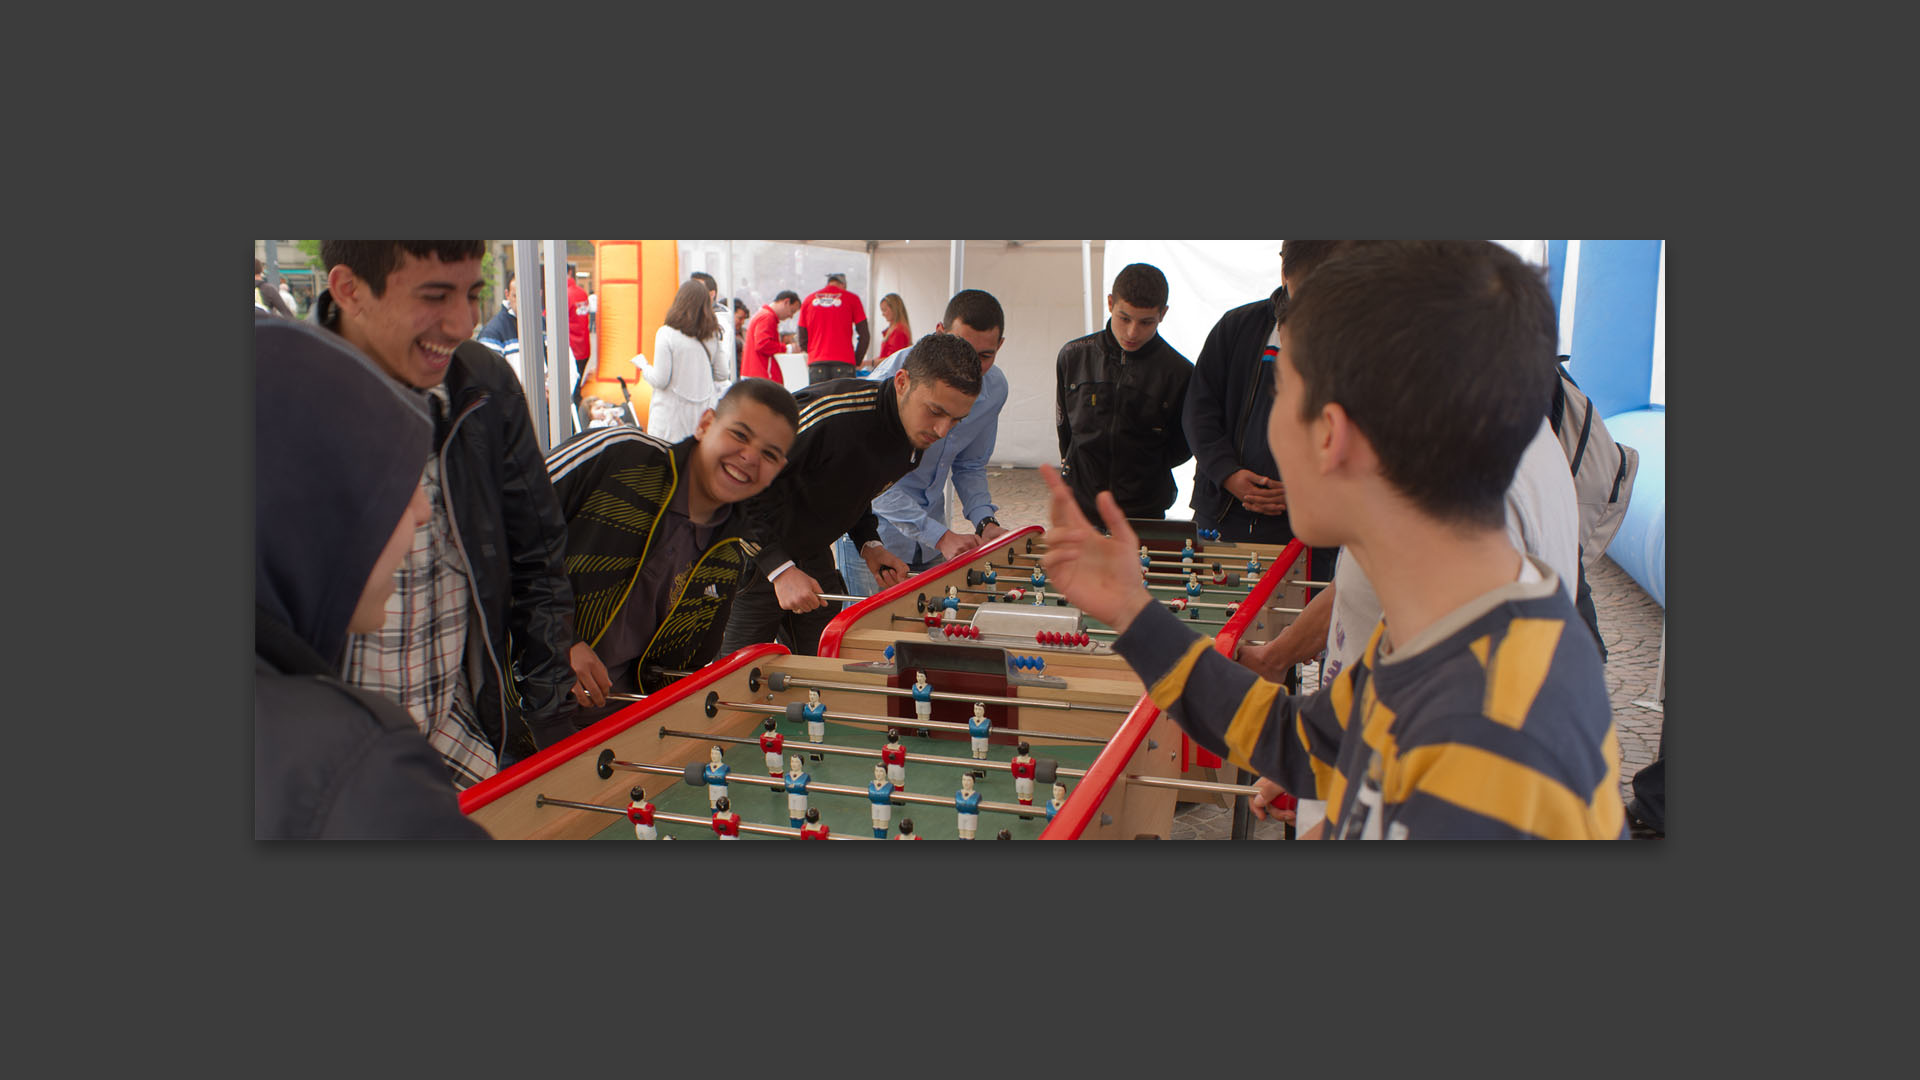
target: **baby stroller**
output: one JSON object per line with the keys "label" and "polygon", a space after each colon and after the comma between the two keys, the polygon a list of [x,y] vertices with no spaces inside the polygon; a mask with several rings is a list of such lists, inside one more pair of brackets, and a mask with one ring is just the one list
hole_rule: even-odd
{"label": "baby stroller", "polygon": [[613,426],[639,426],[634,414],[630,393],[624,377],[616,377],[621,389],[622,401],[617,404],[592,397],[582,399],[580,406],[580,421],[583,431]]}

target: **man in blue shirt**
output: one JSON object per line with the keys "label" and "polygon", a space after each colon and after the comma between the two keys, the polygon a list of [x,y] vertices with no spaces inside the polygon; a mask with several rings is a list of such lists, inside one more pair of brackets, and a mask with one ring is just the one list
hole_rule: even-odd
{"label": "man in blue shirt", "polygon": [[[992,366],[1004,340],[1004,310],[990,293],[971,288],[953,296],[934,332],[955,334],[973,346],[979,358],[983,385],[970,413],[947,436],[923,453],[922,463],[872,502],[881,541],[887,550],[908,564],[914,574],[956,557],[1008,531],[997,522],[984,474],[996,441],[998,416],[1008,397],[1008,378]],[[869,569],[847,536],[836,541],[836,555],[850,595],[870,596],[878,589]],[[975,527],[974,535],[949,531],[945,492],[949,475],[962,503],[964,515]],[[909,348],[893,353],[867,378],[878,381],[892,378],[913,350]]]}

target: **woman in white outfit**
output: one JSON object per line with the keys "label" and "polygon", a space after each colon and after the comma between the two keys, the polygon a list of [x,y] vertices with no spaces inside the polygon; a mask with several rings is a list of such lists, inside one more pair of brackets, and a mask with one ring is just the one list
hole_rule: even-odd
{"label": "woman in white outfit", "polygon": [[678,442],[692,436],[704,411],[717,405],[719,395],[715,375],[722,332],[710,303],[710,295],[702,282],[692,279],[682,286],[656,335],[654,354],[650,360],[644,356],[634,358],[648,384],[654,390],[645,431],[668,442]]}

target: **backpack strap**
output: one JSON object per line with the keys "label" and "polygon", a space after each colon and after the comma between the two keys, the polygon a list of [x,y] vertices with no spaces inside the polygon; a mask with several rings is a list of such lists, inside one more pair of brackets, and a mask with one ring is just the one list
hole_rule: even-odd
{"label": "backpack strap", "polygon": [[1585,449],[1591,430],[1594,406],[1589,398],[1578,443],[1570,464],[1570,472],[1577,476],[1579,472]]}

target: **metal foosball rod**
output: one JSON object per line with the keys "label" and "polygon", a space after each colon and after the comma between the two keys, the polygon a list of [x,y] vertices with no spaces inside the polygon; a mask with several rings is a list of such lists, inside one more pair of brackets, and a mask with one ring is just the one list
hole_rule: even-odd
{"label": "metal foosball rod", "polygon": [[[826,712],[822,719],[850,723],[867,723],[920,730],[938,730],[962,733],[969,731],[968,724],[897,717],[844,713]],[[714,707],[761,715],[780,715],[797,722],[804,722],[804,718],[798,715],[801,703],[793,702],[783,705],[728,702],[715,700]],[[1026,737],[1091,743],[1104,745],[1111,740],[1107,737],[1055,733],[1003,727],[995,729],[995,733],[1015,732]]]}
{"label": "metal foosball rod", "polygon": [[[625,817],[628,809],[547,797],[541,794],[536,796],[535,805],[540,808],[549,805],[606,813]],[[794,828],[764,825],[743,821],[739,825],[740,831],[792,839],[801,838],[801,831]],[[653,814],[654,821],[711,828],[711,819],[656,810]],[[872,839],[868,837],[833,835],[829,834],[827,840],[855,840]]]}
{"label": "metal foosball rod", "polygon": [[[996,771],[1011,771],[1011,764],[984,759],[965,759],[923,754],[910,754],[907,761],[931,765],[940,765],[973,770],[988,769]],[[796,743],[790,745],[797,750],[804,746],[809,753],[823,753],[877,759],[881,758],[881,751],[855,747],[844,747],[826,743]],[[658,738],[675,737],[752,746],[759,746],[756,739],[716,735],[709,733],[682,731],[663,727],[658,730]],[[1054,775],[1084,778],[1085,770],[1054,766]]]}
{"label": "metal foosball rod", "polygon": [[[684,776],[688,770],[676,767],[613,760],[606,763],[610,769],[665,775]],[[954,808],[953,796],[926,796],[896,790],[890,797],[893,804],[915,804]],[[983,800],[979,805],[979,811],[1013,814],[1028,817],[1044,814],[1044,808],[1039,806],[987,802]],[[868,799],[869,794],[866,790],[816,781],[808,784],[807,794],[823,793]],[[785,789],[782,782],[750,775],[731,775],[727,781],[728,785],[743,783],[750,785]]]}
{"label": "metal foosball rod", "polygon": [[[1115,706],[1057,701],[1044,699],[962,694],[936,690],[931,692],[930,699],[967,703],[978,702],[1044,709],[1090,711],[1125,714],[1132,711],[1132,706]],[[783,691],[789,688],[806,689],[837,690],[897,697],[912,697],[912,689],[811,679],[795,677],[785,671],[769,672],[767,684],[772,691]]]}
{"label": "metal foosball rod", "polygon": [[1224,795],[1239,798],[1256,796],[1259,792],[1257,788],[1246,785],[1236,785],[1197,781],[1179,780],[1170,778],[1136,775],[1127,775],[1127,781],[1145,786],[1197,791]]}

